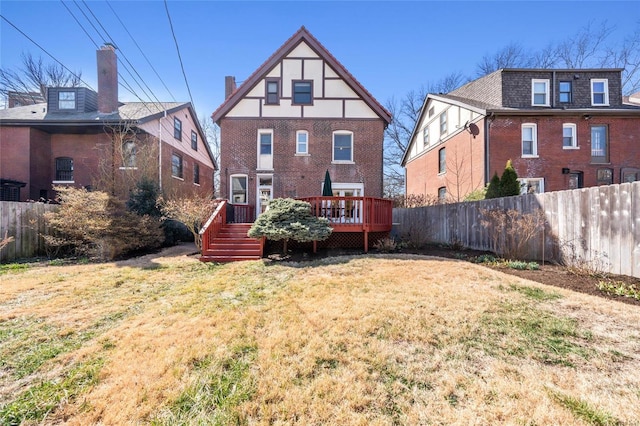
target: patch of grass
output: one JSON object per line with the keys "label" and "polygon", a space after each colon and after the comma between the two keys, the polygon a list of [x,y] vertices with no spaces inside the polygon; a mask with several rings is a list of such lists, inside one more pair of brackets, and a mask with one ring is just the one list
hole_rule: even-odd
{"label": "patch of grass", "polygon": [[640,301],[640,290],[633,284],[628,284],[622,281],[602,280],[598,282],[597,287],[600,290],[606,293],[632,298]]}
{"label": "patch of grass", "polygon": [[510,289],[518,292],[533,300],[540,301],[554,300],[558,299],[562,297],[561,295],[555,292],[547,292],[539,288],[525,286],[515,285],[510,285]]}
{"label": "patch of grass", "polygon": [[495,309],[485,313],[481,319],[479,328],[467,341],[471,346],[480,347],[490,354],[506,357],[513,356],[520,358],[531,358],[546,364],[554,364],[575,367],[576,358],[589,359],[594,352],[585,345],[581,345],[579,341],[589,339],[590,335],[579,331],[575,320],[556,316],[548,312],[523,303],[503,303]]}
{"label": "patch of grass", "polygon": [[200,424],[220,425],[239,424],[245,423],[242,414],[237,411],[237,407],[244,402],[252,398],[256,389],[255,381],[251,374],[250,368],[256,356],[257,348],[254,344],[243,344],[233,348],[231,357],[217,361],[209,357],[193,361],[193,367],[197,376],[194,383],[185,390],[170,404],[168,409],[160,414],[152,421],[152,425],[167,425]]}
{"label": "patch of grass", "polygon": [[519,270],[539,270],[539,264],[536,262],[514,261],[506,261],[505,264],[508,268]]}
{"label": "patch of grass", "polygon": [[487,263],[491,264],[492,263],[496,263],[498,260],[495,256],[487,254],[476,256],[473,260],[474,263],[478,263],[480,264]]}
{"label": "patch of grass", "polygon": [[11,263],[9,264],[0,264],[0,275],[10,272],[14,273],[20,271],[26,270],[30,268],[32,266],[26,263]]}
{"label": "patch of grass", "polygon": [[41,382],[25,391],[8,404],[0,406],[0,424],[9,426],[20,425],[27,421],[40,422],[62,402],[71,402],[84,391],[98,382],[99,372],[103,365],[104,359],[96,358],[83,363],[77,364],[60,378]]}
{"label": "patch of grass", "polygon": [[548,393],[553,400],[568,409],[575,417],[583,420],[592,425],[599,426],[623,426],[622,422],[611,415],[601,410],[592,407],[585,401],[560,392],[547,389]]}

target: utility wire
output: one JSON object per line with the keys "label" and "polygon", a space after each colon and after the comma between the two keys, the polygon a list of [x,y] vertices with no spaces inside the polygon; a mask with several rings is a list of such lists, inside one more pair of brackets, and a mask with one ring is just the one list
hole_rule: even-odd
{"label": "utility wire", "polygon": [[109,7],[120,23],[131,39],[156,75],[160,81],[171,97],[174,102],[177,102],[174,96],[161,77],[144,52],[138,44],[135,39],[129,31],[119,16],[113,8],[108,0],[105,2]]}
{"label": "utility wire", "polygon": [[40,49],[68,72],[73,75],[87,87],[95,91],[88,83],[83,80],[74,72],[67,67],[60,61],[51,54],[39,44],[21,30],[14,24],[10,21],[3,15],[0,14],[0,17],[6,21],[10,25],[26,38]]}
{"label": "utility wire", "polygon": [[62,5],[66,8],[69,13],[87,36],[95,46],[97,48],[99,48],[99,46],[90,35],[82,25],[80,22],[68,7],[65,3],[65,2],[61,0]]}
{"label": "utility wire", "polygon": [[185,82],[193,108],[195,109],[195,104],[194,104],[190,88],[188,82],[183,63],[181,56],[179,47],[175,33],[169,11],[168,6],[167,0],[164,1],[165,8],[169,22],[171,31],[173,37],[177,52],[183,75]]}

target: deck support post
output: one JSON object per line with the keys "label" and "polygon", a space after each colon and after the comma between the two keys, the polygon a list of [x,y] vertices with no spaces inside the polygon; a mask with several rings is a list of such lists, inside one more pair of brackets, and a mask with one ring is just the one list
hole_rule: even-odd
{"label": "deck support post", "polygon": [[313,253],[315,254],[317,251],[317,242],[315,239],[313,242]]}
{"label": "deck support post", "polygon": [[368,253],[368,230],[365,229],[364,232],[364,252],[367,253]]}

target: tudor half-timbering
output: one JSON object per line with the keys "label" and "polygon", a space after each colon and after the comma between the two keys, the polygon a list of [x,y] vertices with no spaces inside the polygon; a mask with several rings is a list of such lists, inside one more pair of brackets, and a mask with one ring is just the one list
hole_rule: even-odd
{"label": "tudor half-timbering", "polygon": [[383,132],[392,117],[373,97],[303,26],[237,89],[233,77],[226,77],[226,100],[211,116],[221,129],[220,168],[221,172],[220,185],[222,195],[234,204],[247,206],[257,214],[264,210],[269,199],[281,197],[304,197],[321,195],[325,172],[329,169],[334,195],[382,197]]}

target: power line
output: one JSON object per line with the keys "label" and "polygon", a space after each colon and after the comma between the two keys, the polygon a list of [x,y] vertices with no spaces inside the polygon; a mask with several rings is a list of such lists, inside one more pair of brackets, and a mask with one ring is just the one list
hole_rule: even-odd
{"label": "power line", "polygon": [[93,39],[90,35],[85,29],[76,17],[72,12],[67,6],[64,1],[61,0],[62,5],[66,8],[69,13],[78,24],[81,28],[83,31],[95,46],[96,48],[100,47],[98,45]]}
{"label": "power line", "polygon": [[188,82],[183,63],[181,56],[179,47],[173,26],[169,11],[168,6],[167,0],[164,1],[165,8],[169,22],[171,31],[173,37],[181,67],[182,72],[192,105],[195,110],[195,104],[193,100],[190,88]]}
{"label": "power line", "polygon": [[71,74],[76,77],[80,81],[87,87],[95,91],[95,90],[79,76],[72,71],[40,45],[10,21],[3,15],[0,14],[0,17],[6,21],[10,25],[26,38],[40,49],[47,55]]}
{"label": "power line", "polygon": [[113,8],[108,0],[105,2],[109,7],[120,23],[131,39],[156,75],[161,82],[163,86],[167,91],[171,97],[174,102],[177,102],[174,96],[161,77],[144,52],[138,44],[135,39],[129,31],[119,16]]}

